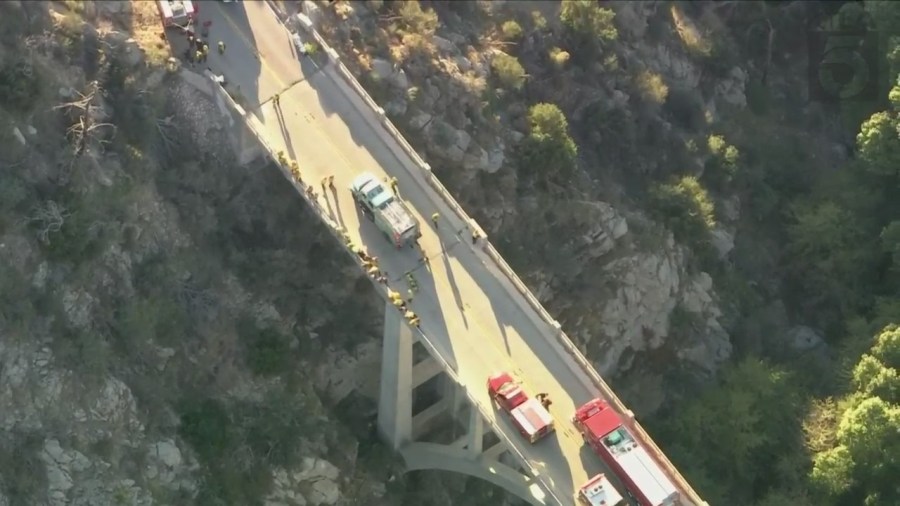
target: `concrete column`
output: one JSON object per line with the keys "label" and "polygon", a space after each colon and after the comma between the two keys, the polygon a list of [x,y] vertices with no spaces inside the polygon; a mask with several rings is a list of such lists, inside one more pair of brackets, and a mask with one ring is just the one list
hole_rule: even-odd
{"label": "concrete column", "polygon": [[465,392],[461,391],[459,386],[448,374],[441,377],[442,383],[442,396],[448,401],[447,405],[451,415],[456,418],[466,403],[466,399]]}
{"label": "concrete column", "polygon": [[481,454],[484,434],[484,426],[483,419],[480,412],[473,405],[470,410],[470,414],[468,426],[468,441],[467,448],[470,453],[474,456]]}
{"label": "concrete column", "polygon": [[412,400],[413,334],[411,329],[405,322],[399,312],[391,303],[387,303],[386,308],[378,415],[378,428],[381,435],[394,449],[398,449],[407,442],[411,441],[412,433]]}

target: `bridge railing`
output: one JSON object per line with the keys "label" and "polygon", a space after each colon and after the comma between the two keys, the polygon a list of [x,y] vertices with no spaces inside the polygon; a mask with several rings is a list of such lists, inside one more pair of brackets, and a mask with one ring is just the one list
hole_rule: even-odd
{"label": "bridge railing", "polygon": [[[375,121],[363,114],[366,120],[375,128],[380,125],[389,135],[402,151],[422,171],[411,175],[421,177],[462,222],[468,225],[482,236],[483,250],[499,271],[506,276],[514,292],[509,295],[518,303],[524,299],[528,307],[523,309],[526,315],[531,308],[550,330],[555,342],[590,380],[592,385],[621,413],[627,416],[631,422],[630,427],[635,434],[666,469],[669,475],[695,506],[703,506],[707,504],[681,474],[629,410],[565,333],[558,322],[547,311],[489,241],[481,228],[463,209],[432,172],[431,168],[408,142],[380,107],[341,61],[338,54],[315,29],[310,19],[301,14],[297,16],[300,25],[317,43],[328,56],[341,78],[374,114]],[[326,221],[331,220],[323,215]],[[508,289],[508,285],[501,283]]]}

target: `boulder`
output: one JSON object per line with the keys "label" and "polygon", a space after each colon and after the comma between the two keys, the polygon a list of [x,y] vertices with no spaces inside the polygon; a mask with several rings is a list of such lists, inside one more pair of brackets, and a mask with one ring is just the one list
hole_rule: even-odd
{"label": "boulder", "polygon": [[456,45],[451,41],[445,38],[435,35],[432,40],[435,46],[440,51],[444,53],[454,53],[458,52]]}
{"label": "boulder", "polygon": [[401,99],[397,99],[387,102],[384,106],[384,110],[389,116],[396,117],[402,116],[406,114],[408,106],[406,101]]}
{"label": "boulder", "polygon": [[389,79],[394,74],[394,68],[392,63],[386,60],[378,58],[374,58],[371,63],[372,73],[375,77],[381,80]]}
{"label": "boulder", "polygon": [[787,333],[789,346],[796,351],[809,351],[821,347],[826,343],[821,333],[808,326],[798,325],[789,329]]}
{"label": "boulder", "polygon": [[391,83],[398,88],[405,90],[409,88],[409,80],[404,70],[400,69],[399,71],[393,74],[390,78]]}
{"label": "boulder", "polygon": [[21,144],[24,146],[27,144],[24,136],[18,127],[13,127],[12,132],[14,136],[19,142]]}
{"label": "boulder", "polygon": [[716,227],[711,233],[711,241],[712,245],[716,251],[719,259],[724,259],[734,248],[734,238],[732,234],[720,227]]}
{"label": "boulder", "polygon": [[414,129],[419,130],[427,126],[432,119],[432,115],[422,112],[420,112],[415,114],[409,122],[410,126]]}

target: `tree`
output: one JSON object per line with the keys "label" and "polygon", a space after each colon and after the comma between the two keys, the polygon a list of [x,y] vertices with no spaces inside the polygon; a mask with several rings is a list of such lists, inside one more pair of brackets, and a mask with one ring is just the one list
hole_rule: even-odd
{"label": "tree", "polygon": [[513,42],[518,41],[523,36],[523,30],[519,23],[514,20],[510,20],[503,22],[500,29],[503,39],[503,40]]}
{"label": "tree", "polygon": [[636,84],[642,96],[647,100],[654,104],[661,105],[665,103],[669,90],[668,86],[660,75],[653,72],[646,71],[639,73],[636,79]]}
{"label": "tree", "polygon": [[[774,465],[784,455],[799,449],[800,427],[796,420],[800,413],[801,404],[791,376],[785,371],[766,362],[751,358],[742,361],[722,374],[722,383],[687,401],[665,423],[663,431],[678,449],[674,454],[704,469],[715,469],[715,482],[726,483],[741,497],[722,497],[721,504],[748,504],[747,498],[755,494],[763,494],[779,480],[789,481],[791,477],[777,476],[785,471]],[[804,471],[799,467],[787,470],[801,477]],[[694,481],[694,476],[689,474],[689,480]]]}
{"label": "tree", "polygon": [[657,218],[665,223],[678,239],[684,242],[705,242],[709,237],[709,233],[716,225],[714,205],[707,191],[695,177],[689,176],[684,176],[670,183],[656,185],[650,189],[650,204],[653,212]]}
{"label": "tree", "polygon": [[545,103],[539,103],[529,109],[528,118],[530,129],[529,134],[523,143],[522,158],[526,168],[534,172],[542,171],[554,174],[568,175],[574,169],[577,155],[577,146],[568,131],[568,122],[565,115],[555,104]]}
{"label": "tree", "polygon": [[900,382],[897,377],[900,360],[900,326],[888,325],[877,335],[869,353],[860,359],[853,371],[852,383],[854,390],[845,400],[846,407],[842,412],[830,448],[812,447],[816,451],[810,481],[823,496],[837,504],[864,504],[868,506],[884,506],[900,503],[900,490],[896,486],[896,477],[900,475],[900,406]]}
{"label": "tree", "polygon": [[560,19],[565,27],[582,40],[592,40],[609,41],[617,39],[618,33],[613,21],[616,15],[612,10],[600,7],[598,3],[590,0],[567,0],[562,3],[562,8],[560,12]]}
{"label": "tree", "polygon": [[438,17],[433,9],[423,10],[418,0],[409,0],[400,3],[400,7],[399,12],[404,32],[411,34],[417,34],[425,37],[433,35],[438,25]]}
{"label": "tree", "polygon": [[707,145],[710,155],[704,165],[703,179],[708,182],[713,190],[720,191],[725,191],[736,175],[740,153],[736,147],[728,144],[723,136],[719,135],[710,135],[707,140]]}
{"label": "tree", "polygon": [[788,250],[794,260],[794,274],[799,283],[811,293],[816,293],[820,299],[830,301],[844,308],[851,308],[861,303],[866,287],[860,284],[863,274],[872,264],[869,260],[874,251],[866,245],[866,236],[854,214],[832,200],[820,202],[797,202],[792,208],[794,223],[788,226]]}
{"label": "tree", "polygon": [[495,55],[491,62],[491,67],[498,81],[504,86],[511,89],[520,90],[524,84],[526,76],[524,69],[516,57],[500,52]]}
{"label": "tree", "polygon": [[898,124],[895,114],[888,112],[878,112],[873,115],[861,125],[857,140],[857,145],[860,157],[867,163],[867,169],[875,174],[895,177],[900,169],[900,138],[898,138]]}

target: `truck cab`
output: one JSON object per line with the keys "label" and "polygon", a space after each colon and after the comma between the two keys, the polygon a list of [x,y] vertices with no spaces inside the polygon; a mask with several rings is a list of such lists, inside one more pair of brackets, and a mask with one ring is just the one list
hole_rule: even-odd
{"label": "truck cab", "polygon": [[369,173],[363,173],[355,178],[351,184],[350,190],[355,202],[365,216],[377,226],[398,249],[407,246],[413,246],[421,235],[419,223],[406,206],[373,175]]}
{"label": "truck cab", "polygon": [[624,498],[614,487],[604,474],[601,473],[593,477],[580,487],[578,491],[577,496],[579,503],[585,506],[624,506],[625,502]]}
{"label": "truck cab", "polygon": [[520,384],[504,371],[490,375],[487,382],[488,390],[492,400],[504,411],[508,414],[518,432],[532,444],[553,432],[555,428],[554,420],[550,414],[538,400],[530,397],[525,393]]}

